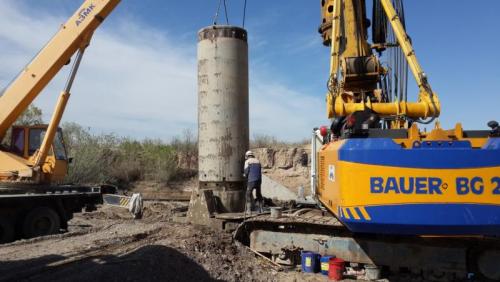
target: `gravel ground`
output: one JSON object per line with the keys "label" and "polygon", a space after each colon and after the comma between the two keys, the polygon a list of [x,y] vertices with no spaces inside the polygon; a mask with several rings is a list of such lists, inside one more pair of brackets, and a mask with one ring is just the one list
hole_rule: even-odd
{"label": "gravel ground", "polygon": [[105,206],[95,212],[79,214],[70,222],[69,232],[61,234],[20,241],[0,246],[0,281],[160,281],[327,281],[327,277],[320,275],[308,275],[295,271],[277,271],[273,265],[254,254],[245,247],[232,240],[231,234],[209,230],[188,224],[176,223],[170,220],[173,210],[183,207],[184,203],[154,202],[147,202],[143,220],[133,220],[127,211]]}

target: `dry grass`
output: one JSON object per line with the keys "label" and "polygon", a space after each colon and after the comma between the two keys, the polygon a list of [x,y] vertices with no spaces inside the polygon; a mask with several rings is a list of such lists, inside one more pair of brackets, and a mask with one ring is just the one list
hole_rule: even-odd
{"label": "dry grass", "polygon": [[251,140],[250,141],[250,147],[251,149],[262,148],[274,148],[276,149],[294,147],[299,147],[310,143],[310,141],[306,138],[298,142],[286,141],[279,140],[274,136],[262,134],[255,134]]}
{"label": "dry grass", "polygon": [[165,183],[174,178],[179,173],[178,162],[179,154],[195,154],[196,145],[193,141],[192,136],[181,138],[175,138],[171,143],[148,139],[141,141],[121,137],[111,134],[94,135],[86,128],[74,123],[65,123],[63,129],[66,145],[68,149],[68,155],[74,158],[69,170],[66,180],[70,183],[107,183],[122,186],[127,186],[132,183],[140,180],[153,181],[159,183]]}

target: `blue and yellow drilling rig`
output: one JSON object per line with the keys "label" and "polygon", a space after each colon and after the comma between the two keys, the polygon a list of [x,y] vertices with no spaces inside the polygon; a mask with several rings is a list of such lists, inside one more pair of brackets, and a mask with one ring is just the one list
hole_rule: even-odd
{"label": "blue and yellow drilling rig", "polygon": [[[500,235],[500,134],[497,122],[490,122],[491,130],[467,131],[458,123],[453,130],[443,130],[437,121],[433,130],[429,132],[422,132],[418,127],[418,123],[429,124],[439,116],[441,105],[417,59],[409,36],[405,33],[402,1],[380,0],[373,3],[373,24],[366,17],[365,1],[330,1],[322,1],[323,22],[320,29],[325,44],[331,46],[330,78],[328,83],[327,104],[328,117],[332,119],[332,124],[318,158],[318,183],[316,193],[320,202],[333,213],[353,232],[422,235]],[[407,65],[416,80],[419,91],[417,102],[407,102],[406,81]],[[383,66],[380,55],[387,51],[388,66]],[[369,24],[372,26],[372,45],[367,41]]]}
{"label": "blue and yellow drilling rig", "polygon": [[[325,45],[331,47],[326,99],[327,112],[332,125],[313,130],[311,169],[312,201],[303,201],[317,207],[297,210],[280,218],[274,218],[264,215],[248,219],[236,230],[236,237],[256,251],[267,254],[277,261],[294,263],[300,250],[314,251],[324,255],[334,255],[359,265],[373,264],[396,272],[405,271],[424,276],[426,280],[462,280],[475,274],[481,281],[500,280],[498,265],[500,257],[500,131],[497,122],[489,122],[487,130],[464,130],[460,123],[450,130],[441,129],[438,119],[441,109],[441,105],[417,59],[411,40],[405,30],[405,20],[402,0],[373,0],[371,21],[367,15],[367,4],[365,0],[321,0],[322,22],[319,29]],[[408,68],[414,76],[419,90],[417,102],[408,102],[407,87]],[[429,132],[420,130],[418,125],[434,123],[434,128]],[[370,26],[372,41],[368,40]]]}

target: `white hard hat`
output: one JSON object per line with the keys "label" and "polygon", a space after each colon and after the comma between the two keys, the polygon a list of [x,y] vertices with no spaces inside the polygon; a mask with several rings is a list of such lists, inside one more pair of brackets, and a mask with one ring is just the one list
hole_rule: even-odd
{"label": "white hard hat", "polygon": [[249,150],[249,152],[248,150],[245,154],[245,157],[248,158],[250,156],[254,156],[253,152]]}

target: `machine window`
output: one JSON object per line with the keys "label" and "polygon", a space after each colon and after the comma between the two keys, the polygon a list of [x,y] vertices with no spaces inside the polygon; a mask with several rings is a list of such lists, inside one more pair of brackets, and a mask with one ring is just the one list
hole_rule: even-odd
{"label": "machine window", "polygon": [[36,150],[40,149],[41,144],[45,135],[46,129],[32,128],[29,132],[29,145],[28,152],[31,157],[36,151]]}
{"label": "machine window", "polygon": [[63,140],[62,133],[60,130],[58,130],[55,137],[53,147],[55,152],[55,156],[57,160],[66,160],[67,158],[66,152]]}
{"label": "machine window", "polygon": [[24,155],[24,128],[13,128],[12,133],[11,151],[16,154],[22,156]]}

